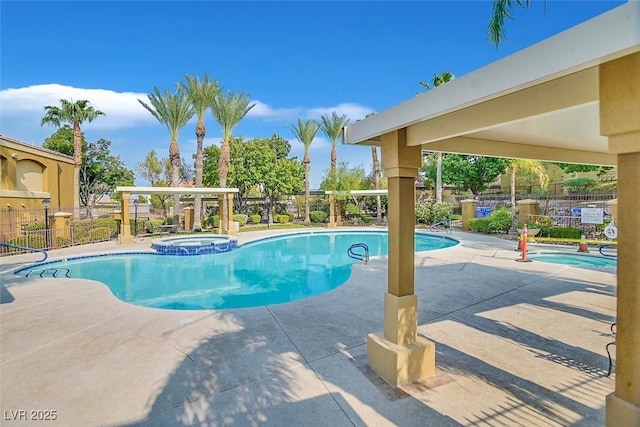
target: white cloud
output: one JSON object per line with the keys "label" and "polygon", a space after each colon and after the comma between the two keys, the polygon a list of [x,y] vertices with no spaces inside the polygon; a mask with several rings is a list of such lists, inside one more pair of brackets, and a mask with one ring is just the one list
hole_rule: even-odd
{"label": "white cloud", "polygon": [[3,115],[12,116],[36,116],[40,118],[44,112],[44,106],[49,105],[59,106],[59,99],[79,100],[87,99],[95,109],[105,112],[106,116],[98,118],[91,123],[84,124],[84,128],[105,129],[121,129],[143,124],[151,124],[157,120],[143,107],[139,104],[138,99],[147,100],[146,93],[120,92],[103,89],[90,89],[78,88],[56,84],[41,84],[16,89],[12,88],[0,91],[0,102],[3,106]]}
{"label": "white cloud", "polygon": [[[2,115],[14,122],[39,123],[46,105],[59,105],[59,99],[79,100],[88,99],[93,107],[104,112],[106,116],[98,118],[91,123],[84,123],[83,129],[111,130],[122,129],[158,124],[156,120],[137,100],[140,99],[147,102],[147,93],[121,92],[105,89],[93,89],[79,88],[57,84],[41,84],[18,88],[12,88],[0,90],[0,103],[3,107]],[[256,105],[247,113],[247,118],[257,119],[269,122],[277,121],[292,123],[298,118],[319,120],[322,115],[329,115],[334,111],[338,114],[345,114],[353,121],[363,118],[374,110],[369,107],[354,103],[342,103],[334,106],[305,108],[301,107],[277,108],[258,100],[252,100]],[[189,122],[195,124],[195,118]]]}
{"label": "white cloud", "polygon": [[299,108],[274,108],[269,105],[258,100],[252,100],[251,103],[255,103],[255,106],[247,113],[247,117],[259,118],[276,120],[281,119],[287,119],[292,117],[296,117],[300,113],[301,109]]}
{"label": "white cloud", "polygon": [[345,114],[352,122],[362,119],[368,114],[374,112],[373,109],[359,104],[351,103],[342,103],[332,107],[320,107],[307,109],[304,116],[311,119],[320,119],[324,115],[330,116],[332,112],[336,112],[339,115]]}

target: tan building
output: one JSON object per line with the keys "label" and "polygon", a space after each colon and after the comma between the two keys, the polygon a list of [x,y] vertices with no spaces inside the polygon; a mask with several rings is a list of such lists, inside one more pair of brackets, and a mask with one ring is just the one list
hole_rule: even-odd
{"label": "tan building", "polygon": [[[13,228],[10,223],[17,220],[29,222],[36,219],[43,221],[43,200],[50,199],[50,208],[52,213],[64,208],[70,209],[73,205],[73,188],[74,166],[72,157],[9,137],[0,135],[0,211],[2,215],[0,222],[1,232],[7,232],[9,228]],[[22,210],[24,215],[15,215]]]}

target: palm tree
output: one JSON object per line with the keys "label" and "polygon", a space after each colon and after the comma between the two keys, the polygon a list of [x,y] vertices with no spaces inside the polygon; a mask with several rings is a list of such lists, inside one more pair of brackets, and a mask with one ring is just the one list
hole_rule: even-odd
{"label": "palm tree", "polygon": [[338,116],[336,112],[332,112],[331,118],[324,114],[321,118],[322,122],[321,125],[321,129],[330,140],[332,148],[331,151],[331,170],[335,171],[337,167],[337,144],[338,140],[342,134],[342,129],[349,124],[349,120],[346,115]]}
{"label": "palm tree", "polygon": [[[189,99],[198,118],[195,133],[197,140],[197,147],[195,161],[195,187],[202,187],[203,183],[203,144],[206,133],[206,129],[204,123],[204,116],[207,109],[209,109],[214,101],[216,94],[220,92],[218,80],[210,81],[207,73],[205,73],[202,83],[198,76],[193,77],[185,74],[186,84],[180,82],[179,86]],[[201,195],[196,195],[194,199],[194,216],[193,231],[201,231],[202,226],[201,221],[202,214],[201,209]]]}
{"label": "palm tree", "polygon": [[88,100],[81,100],[74,102],[60,98],[61,107],[53,106],[44,106],[45,114],[41,121],[41,126],[45,124],[49,124],[59,128],[66,122],[73,125],[74,158],[74,216],[79,215],[80,197],[80,171],[82,164],[82,133],[80,125],[85,122],[91,122],[97,117],[106,114],[101,111],[97,110],[90,106]]}
{"label": "palm tree", "polygon": [[[451,72],[447,71],[443,71],[440,75],[434,74],[433,78],[431,83],[427,82],[419,82],[420,85],[426,88],[427,91],[433,88],[441,85],[447,83],[456,78]],[[436,202],[441,203],[442,201],[442,152],[436,152],[437,169],[436,172]]]}
{"label": "palm tree", "polygon": [[516,195],[516,176],[519,171],[523,171],[535,174],[538,178],[542,188],[546,188],[548,181],[548,174],[541,162],[533,160],[519,159],[512,159],[507,167],[507,171],[510,175],[511,207],[512,205],[512,216],[515,217],[516,211],[516,203],[515,199]]}
{"label": "palm tree", "polygon": [[[137,101],[145,108],[162,124],[166,127],[169,132],[171,140],[169,148],[169,159],[171,166],[171,186],[175,187],[179,186],[180,180],[180,173],[181,159],[178,141],[179,132],[194,115],[194,109],[189,99],[183,90],[178,87],[173,94],[166,86],[162,94],[158,88],[154,86],[153,92],[147,95],[150,105],[140,100]],[[180,205],[179,201],[180,195],[176,194],[174,197],[174,213],[178,210]]]}
{"label": "palm tree", "polygon": [[305,150],[304,157],[302,162],[305,166],[305,217],[304,224],[308,226],[311,224],[309,210],[310,188],[309,178],[310,176],[310,164],[311,162],[309,152],[310,146],[320,128],[320,124],[314,120],[309,120],[303,123],[301,119],[298,119],[297,125],[292,125],[292,131],[295,136],[304,146]]}
{"label": "palm tree", "polygon": [[[375,187],[376,191],[380,189],[380,167],[377,152],[377,147],[373,146],[371,147],[372,155],[373,171]],[[380,226],[383,222],[381,208],[382,207],[381,202],[381,196],[377,194],[376,199],[377,217],[376,221]]]}
{"label": "palm tree", "polygon": [[506,41],[505,28],[505,19],[508,17],[512,19],[512,10],[514,5],[516,4],[524,8],[528,8],[530,4],[530,0],[494,0],[492,14],[488,26],[488,37],[491,43],[495,44],[497,46],[502,42]]}
{"label": "palm tree", "polygon": [[[234,95],[231,91],[227,91],[227,96],[223,95],[221,91],[218,91],[213,100],[211,107],[212,113],[221,130],[223,140],[221,145],[219,161],[219,183],[221,188],[226,188],[231,155],[230,142],[233,130],[238,124],[256,104],[249,105],[250,97],[241,91]],[[222,212],[226,212],[227,206],[227,199],[223,198]],[[231,221],[230,217],[227,221]]]}

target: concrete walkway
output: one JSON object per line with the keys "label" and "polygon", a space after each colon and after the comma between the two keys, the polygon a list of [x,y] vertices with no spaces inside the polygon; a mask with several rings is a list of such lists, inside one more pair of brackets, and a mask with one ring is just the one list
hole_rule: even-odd
{"label": "concrete walkway", "polygon": [[[615,319],[616,272],[572,267],[539,262],[516,263],[515,242],[464,233],[453,233],[462,243],[456,247],[416,255],[416,292],[419,298],[419,333],[436,343],[437,377],[400,388],[389,387],[366,365],[366,335],[382,330],[383,295],[386,290],[386,258],[355,265],[348,283],[326,294],[296,302],[246,309],[211,311],[173,311],[144,308],[121,302],[101,283],[70,279],[43,279],[17,278],[10,270],[40,258],[35,254],[0,258],[2,284],[0,369],[2,426],[35,425],[86,426],[432,426],[533,426],[604,425],[605,396],[613,391],[615,374],[606,378],[608,360],[604,346],[614,339],[609,326]],[[148,239],[122,247],[112,242],[50,252],[52,259],[96,252],[150,250]],[[241,242],[274,232],[241,233]],[[56,421],[33,421],[48,415]]]}

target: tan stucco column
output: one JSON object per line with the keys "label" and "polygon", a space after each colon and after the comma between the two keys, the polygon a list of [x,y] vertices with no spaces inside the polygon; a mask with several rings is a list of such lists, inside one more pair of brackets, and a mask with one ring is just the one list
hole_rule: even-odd
{"label": "tan stucco column", "polygon": [[188,206],[184,208],[185,221],[185,230],[190,231],[192,231],[194,220],[194,207],[190,206]]}
{"label": "tan stucco column", "polygon": [[55,243],[58,237],[65,239],[71,239],[71,233],[70,229],[71,225],[71,218],[73,214],[69,212],[58,212],[54,214],[52,223],[54,232],[53,235],[52,243]]}
{"label": "tan stucco column", "polygon": [[529,199],[525,199],[515,202],[518,206],[518,210],[519,220],[520,223],[524,223],[534,219],[530,217],[538,214],[538,208],[539,204],[537,200]]}
{"label": "tan stucco column", "polygon": [[227,227],[227,234],[232,235],[237,235],[238,231],[235,226],[233,220],[233,194],[231,193],[226,194],[227,200],[227,212],[226,216],[227,222],[226,221]]}
{"label": "tan stucco column", "polygon": [[130,200],[130,192],[122,192],[121,207],[121,217],[120,232],[118,238],[120,244],[130,244],[134,242],[134,239],[130,232],[130,210],[129,206]]}
{"label": "tan stucco column", "polygon": [[600,65],[600,133],[608,137],[610,152],[617,154],[618,176],[617,192],[618,200],[616,222],[618,229],[617,302],[616,367],[616,377],[615,392],[607,396],[606,409],[606,426],[640,426],[640,262],[640,198],[638,192],[640,185],[640,80],[640,52]]}
{"label": "tan stucco column", "polygon": [[617,223],[617,217],[618,219],[617,212],[617,207],[618,201],[617,199],[613,199],[606,202],[607,206],[609,206],[611,211],[611,215],[614,222],[615,223]]}
{"label": "tan stucco column", "polygon": [[335,228],[337,227],[335,214],[335,197],[332,193],[329,196],[329,219],[328,228]]}
{"label": "tan stucco column", "polygon": [[218,234],[225,234],[226,230],[226,213],[225,213],[223,208],[224,204],[224,195],[218,195],[218,217],[219,215],[218,231],[217,229]]}
{"label": "tan stucco column", "polygon": [[386,381],[393,386],[404,384],[435,375],[435,344],[417,335],[417,297],[414,292],[415,247],[415,200],[414,196],[415,180],[421,160],[420,146],[406,147],[406,131],[402,129],[382,136],[381,142],[383,167],[388,180],[388,223],[389,237],[388,260],[388,291],[384,296],[384,334],[369,334],[367,342],[367,355],[369,365]]}
{"label": "tan stucco column", "polygon": [[469,231],[469,220],[476,217],[477,212],[476,209],[478,201],[474,199],[467,199],[461,200],[462,222],[462,231]]}

